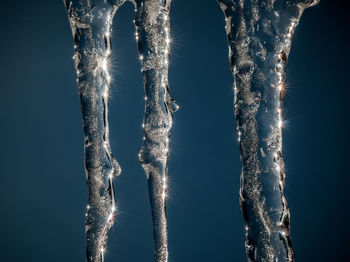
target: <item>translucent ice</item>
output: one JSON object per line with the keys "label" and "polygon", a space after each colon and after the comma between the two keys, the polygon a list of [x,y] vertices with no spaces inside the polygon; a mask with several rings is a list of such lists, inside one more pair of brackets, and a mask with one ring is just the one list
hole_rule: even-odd
{"label": "translucent ice", "polygon": [[145,91],[145,111],[143,123],[144,140],[139,156],[140,161],[147,175],[153,222],[154,238],[155,249],[154,250],[154,261],[164,262],[168,261],[168,247],[167,226],[166,209],[167,187],[169,148],[169,139],[172,126],[173,113],[179,108],[171,97],[169,92],[168,81],[168,71],[170,47],[171,40],[170,35],[169,16],[170,0],[156,0],[140,1],[136,1],[135,33],[140,55],[141,69],[143,75]]}
{"label": "translucent ice", "polygon": [[[120,174],[121,169],[111,152],[109,141],[108,114],[108,99],[111,82],[110,68],[112,20],[116,11],[126,1],[122,0],[65,0],[65,4],[75,43],[74,47],[75,53],[73,57],[78,77],[77,81],[80,98],[85,138],[85,165],[88,189],[88,201],[86,217],[86,254],[88,262],[98,262],[103,261],[107,243],[108,233],[112,225],[116,208],[112,181],[113,177]],[[169,140],[172,124],[172,114],[179,108],[169,95],[168,78],[168,71],[170,47],[171,40],[170,35],[169,16],[170,0],[132,0],[135,7],[135,33],[139,51],[145,89],[145,114],[143,123],[144,141],[139,156],[140,161],[147,175],[153,220],[155,245],[154,260],[161,262],[168,261],[167,223],[166,215],[167,179],[169,148]]]}
{"label": "translucent ice", "polygon": [[234,108],[236,119],[242,166],[240,197],[241,206],[246,226],[246,250],[249,261],[269,261],[273,262],[294,261],[294,254],[289,234],[289,208],[284,194],[285,176],[282,149],[283,109],[282,103],[285,91],[285,69],[294,31],[305,8],[315,5],[319,0],[217,0],[225,14],[227,36],[228,40],[230,66],[234,76]]}
{"label": "translucent ice", "polygon": [[85,221],[86,229],[86,254],[88,262],[98,262],[103,261],[109,231],[113,223],[113,219],[116,208],[112,181],[113,177],[119,175],[121,171],[119,164],[112,155],[109,142],[108,111],[108,100],[111,78],[109,66],[111,51],[111,41],[110,36],[113,16],[117,9],[124,1],[82,0],[65,0],[65,4],[75,43],[74,48],[75,53],[73,57],[76,69],[78,89],[81,103],[81,107],[85,137],[85,166],[88,190],[88,203]]}

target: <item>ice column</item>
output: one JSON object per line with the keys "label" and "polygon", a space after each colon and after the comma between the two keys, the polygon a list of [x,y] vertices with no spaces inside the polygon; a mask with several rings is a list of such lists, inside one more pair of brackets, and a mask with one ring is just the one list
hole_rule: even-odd
{"label": "ice column", "polygon": [[227,38],[228,36],[230,66],[234,76],[234,110],[236,118],[238,138],[241,154],[242,169],[240,195],[240,202],[246,226],[246,253],[249,261],[269,261],[273,262],[294,261],[294,254],[289,234],[289,208],[284,194],[285,176],[282,154],[283,102],[285,91],[285,69],[294,31],[305,8],[315,5],[319,0],[217,0],[225,15]]}
{"label": "ice column", "polygon": [[111,0],[65,0],[65,4],[75,43],[73,60],[76,66],[78,90],[80,98],[85,138],[84,152],[85,156],[85,167],[88,190],[88,201],[85,221],[86,229],[86,256],[88,262],[103,262],[109,230],[113,224],[113,220],[116,209],[112,179],[121,173],[119,164],[112,155],[109,140],[108,113],[108,99],[111,82],[110,68],[111,42],[110,37],[113,17],[117,9],[125,1]]}
{"label": "ice column", "polygon": [[142,126],[144,135],[143,140],[143,144],[139,156],[140,161],[145,171],[148,181],[149,194],[153,221],[154,243],[154,261],[159,262],[164,262],[168,261],[168,247],[167,226],[166,207],[169,148],[169,141],[172,125],[173,114],[178,108],[175,102],[170,96],[168,82],[168,71],[170,47],[171,40],[170,35],[170,29],[169,12],[171,0],[135,0],[135,35],[139,51],[139,55],[144,82],[145,94],[145,112]]}

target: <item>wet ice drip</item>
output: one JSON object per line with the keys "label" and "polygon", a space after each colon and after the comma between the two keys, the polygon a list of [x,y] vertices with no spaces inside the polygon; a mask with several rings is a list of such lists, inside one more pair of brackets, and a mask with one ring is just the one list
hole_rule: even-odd
{"label": "wet ice drip", "polygon": [[103,262],[109,230],[113,224],[114,216],[116,209],[112,179],[121,173],[121,168],[113,156],[111,150],[109,140],[108,111],[108,101],[111,78],[110,72],[111,40],[110,36],[113,17],[117,9],[124,1],[98,0],[65,0],[65,4],[75,43],[73,59],[76,67],[78,91],[80,96],[85,142],[84,152],[85,156],[85,167],[88,190],[88,201],[85,221],[86,229],[86,256],[88,262]]}
{"label": "wet ice drip", "polygon": [[294,31],[305,8],[315,5],[319,0],[218,0],[226,18],[226,30],[228,39],[230,64],[234,77],[234,110],[236,118],[238,138],[241,154],[242,169],[240,195],[240,202],[246,226],[246,253],[249,261],[294,261],[294,254],[290,239],[289,218],[289,208],[284,194],[285,178],[284,164],[282,156],[283,100],[285,93],[285,69]]}
{"label": "wet ice drip", "polygon": [[143,140],[143,144],[139,154],[139,158],[148,180],[149,195],[152,212],[154,240],[154,261],[159,262],[164,262],[168,261],[168,247],[167,224],[166,209],[167,189],[169,146],[169,139],[171,131],[173,119],[173,113],[179,108],[169,94],[168,73],[170,46],[170,25],[169,16],[170,0],[134,0],[135,8],[135,35],[139,51],[139,55],[143,76],[145,92],[145,112],[142,126],[144,135]]}

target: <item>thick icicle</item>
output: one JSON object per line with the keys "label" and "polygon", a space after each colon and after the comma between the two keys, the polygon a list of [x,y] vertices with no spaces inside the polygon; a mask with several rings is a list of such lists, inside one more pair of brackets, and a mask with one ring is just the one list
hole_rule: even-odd
{"label": "thick icicle", "polygon": [[282,154],[282,140],[283,112],[282,103],[285,90],[285,69],[291,45],[293,33],[305,8],[315,5],[319,0],[217,0],[226,16],[226,29],[228,38],[230,66],[234,76],[234,109],[236,117],[238,137],[241,154],[242,168],[240,198],[242,211],[246,225],[246,248],[248,261],[272,261],[270,262],[294,261],[294,254],[289,235],[289,209],[284,195],[285,175]]}
{"label": "thick icicle", "polygon": [[169,18],[170,0],[135,0],[135,26],[136,30],[135,34],[138,45],[141,65],[141,70],[143,74],[145,93],[145,111],[143,123],[144,141],[139,156],[140,161],[145,171],[148,180],[149,194],[152,211],[154,239],[154,261],[159,262],[164,262],[168,261],[168,245],[167,228],[166,207],[168,166],[169,150],[169,139],[171,131],[173,114],[178,107],[169,95],[168,78],[168,70],[170,46],[170,33]]}
{"label": "thick icicle", "polygon": [[101,262],[104,258],[109,230],[113,224],[113,219],[116,208],[112,181],[113,177],[119,175],[121,171],[119,164],[112,155],[109,142],[108,111],[108,99],[111,80],[109,65],[111,52],[111,41],[110,36],[113,17],[117,9],[124,1],[98,0],[68,0],[64,1],[66,7],[75,43],[74,47],[75,53],[73,57],[77,73],[77,81],[80,98],[85,138],[85,169],[87,178],[88,194],[88,203],[85,223],[86,227],[86,258],[88,262]]}

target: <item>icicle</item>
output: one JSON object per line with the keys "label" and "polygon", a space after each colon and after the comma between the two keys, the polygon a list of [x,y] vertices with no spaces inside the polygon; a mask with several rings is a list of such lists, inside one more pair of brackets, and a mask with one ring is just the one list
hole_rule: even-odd
{"label": "icicle", "polygon": [[154,234],[154,261],[159,262],[164,262],[168,261],[168,245],[167,228],[166,207],[168,166],[169,150],[169,138],[172,126],[173,113],[179,108],[170,96],[168,84],[168,71],[170,47],[171,40],[170,35],[170,27],[169,16],[170,0],[135,0],[135,25],[136,31],[135,35],[138,45],[140,55],[141,69],[143,74],[145,91],[145,113],[143,123],[144,140],[139,156],[140,161],[145,171],[148,180],[149,194],[152,211]]}
{"label": "icicle", "polygon": [[80,98],[85,138],[85,169],[87,178],[88,194],[88,203],[85,221],[86,227],[86,254],[88,262],[101,262],[104,258],[109,230],[113,224],[113,220],[116,209],[112,180],[114,176],[120,175],[121,170],[119,164],[114,158],[111,152],[109,141],[108,112],[108,98],[111,81],[110,69],[111,41],[110,37],[113,17],[117,9],[124,1],[82,0],[65,0],[65,4],[75,43],[74,48],[75,53],[73,57],[77,73],[77,81]]}
{"label": "icicle", "polygon": [[315,5],[319,0],[268,0],[264,1],[252,0],[217,0],[225,14],[227,37],[228,37],[230,65],[234,76],[234,109],[236,117],[238,137],[241,153],[242,168],[240,198],[241,206],[246,225],[246,250],[249,261],[269,261],[273,262],[294,261],[294,254],[289,235],[289,210],[284,193],[285,176],[282,149],[283,110],[282,103],[285,91],[285,69],[291,45],[293,33],[305,8]]}

